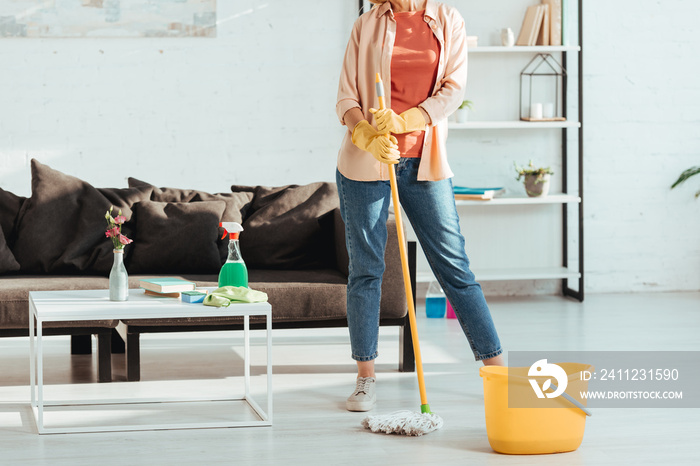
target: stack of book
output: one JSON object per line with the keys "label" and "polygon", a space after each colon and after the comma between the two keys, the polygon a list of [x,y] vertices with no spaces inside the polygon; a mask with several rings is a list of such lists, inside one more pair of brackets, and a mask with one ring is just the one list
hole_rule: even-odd
{"label": "stack of book", "polygon": [[455,200],[490,200],[494,198],[494,196],[502,194],[505,190],[501,187],[479,188],[472,188],[468,187],[454,186],[453,189]]}
{"label": "stack of book", "polygon": [[542,0],[541,4],[528,7],[526,12],[516,45],[523,46],[530,46],[539,45],[543,46],[556,45],[562,45],[562,2],[567,0]]}
{"label": "stack of book", "polygon": [[145,290],[145,294],[163,297],[179,297],[181,292],[189,291],[193,291],[197,288],[195,283],[177,278],[169,277],[162,277],[160,278],[144,279],[140,280],[139,286]]}

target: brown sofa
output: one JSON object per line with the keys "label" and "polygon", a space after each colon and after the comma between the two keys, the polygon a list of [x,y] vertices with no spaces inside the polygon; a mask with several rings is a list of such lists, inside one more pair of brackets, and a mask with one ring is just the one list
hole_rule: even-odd
{"label": "brown sofa", "polygon": [[[232,186],[232,192],[213,194],[192,190],[157,187],[130,177],[129,188],[95,188],[85,182],[32,160],[32,196],[24,199],[0,188],[0,336],[28,335],[28,291],[67,289],[107,289],[112,257],[111,244],[104,236],[104,213],[112,204],[121,210],[128,220],[122,231],[135,242],[127,247],[125,260],[131,287],[136,288],[141,277],[174,276],[194,281],[200,286],[217,286],[218,270],[226,257],[227,239],[222,241],[218,221],[238,221],[245,228],[240,237],[242,255],[248,267],[250,288],[266,292],[272,307],[273,328],[347,327],[345,298],[348,261],[342,220],[339,213],[336,187],[332,182],[278,187]],[[140,378],[139,336],[145,333],[243,329],[239,319],[192,318],[112,321],[70,322],[48,325],[44,334],[72,335],[73,353],[90,352],[90,335],[97,335],[99,381],[111,380],[111,351],[126,351],[128,381]],[[414,371],[413,350],[410,337],[394,221],[392,216],[388,223],[389,231],[381,307],[381,325],[399,326],[401,330],[399,370]],[[251,327],[260,327],[263,322],[252,320]]]}

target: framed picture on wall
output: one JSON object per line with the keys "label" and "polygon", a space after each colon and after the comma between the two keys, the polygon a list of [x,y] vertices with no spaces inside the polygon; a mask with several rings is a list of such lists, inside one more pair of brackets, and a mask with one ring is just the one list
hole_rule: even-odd
{"label": "framed picture on wall", "polygon": [[0,38],[16,38],[20,37],[37,38],[78,38],[203,37],[216,37],[217,25],[217,0],[27,0],[0,1]]}

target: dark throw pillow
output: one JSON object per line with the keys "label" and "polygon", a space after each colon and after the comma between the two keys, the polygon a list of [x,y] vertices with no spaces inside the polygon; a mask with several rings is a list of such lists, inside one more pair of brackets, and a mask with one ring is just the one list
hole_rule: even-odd
{"label": "dark throw pillow", "polygon": [[151,188],[152,192],[150,200],[160,202],[192,202],[215,201],[221,201],[225,202],[225,210],[222,219],[223,222],[233,222],[242,223],[244,218],[253,198],[253,192],[242,192],[220,193],[212,194],[205,192],[194,190],[163,187],[159,188],[146,182],[131,177],[127,179],[129,187]]}
{"label": "dark throw pillow", "polygon": [[[111,205],[121,210],[128,221],[132,216],[131,207],[134,203],[150,197],[150,188],[97,188],[75,177],[64,174],[32,159],[31,163],[32,183],[32,196],[25,201],[19,214],[16,240],[13,251],[22,273],[45,273],[64,274],[83,273],[108,274],[113,263],[112,244],[105,236],[106,225],[105,214]],[[125,224],[122,232],[131,238],[129,225]]]}
{"label": "dark throw pillow", "polygon": [[14,272],[20,269],[19,263],[16,260],[12,252],[8,246],[5,239],[2,226],[0,226],[0,274],[2,274],[10,272]]}
{"label": "dark throw pillow", "polygon": [[[294,185],[279,187],[255,187],[255,195],[248,216],[243,224],[244,231],[240,235],[241,255],[249,268],[300,269],[333,267],[335,263],[335,255],[333,249],[333,222],[328,220],[328,214],[340,205],[335,183],[318,182],[302,186]],[[242,190],[247,187],[233,185],[232,191]]]}
{"label": "dark throw pillow", "polygon": [[[159,188],[149,183],[130,177],[128,180],[129,187],[152,188],[151,200],[159,202],[190,202],[223,201],[227,204],[221,221],[242,223],[251,204],[254,193],[250,190],[246,192],[219,193],[213,194],[195,190],[164,187]],[[225,262],[228,252],[228,239],[222,239],[220,234],[218,242],[218,246],[221,264]]]}
{"label": "dark throw pillow", "polygon": [[0,188],[0,226],[4,232],[4,236],[6,243],[9,247],[12,247],[16,238],[16,226],[19,213],[23,204],[27,198],[15,195],[15,194]]}
{"label": "dark throw pillow", "polygon": [[225,201],[179,202],[164,202],[144,201],[134,205],[134,220],[136,231],[128,260],[127,269],[129,273],[149,273],[170,274],[193,273],[218,273],[222,264],[218,248],[219,224],[226,208]]}

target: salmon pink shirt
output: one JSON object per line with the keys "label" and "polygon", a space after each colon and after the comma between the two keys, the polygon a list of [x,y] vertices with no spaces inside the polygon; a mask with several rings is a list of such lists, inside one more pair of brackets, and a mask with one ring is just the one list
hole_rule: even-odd
{"label": "salmon pink shirt", "polygon": [[[395,113],[399,114],[418,105],[431,96],[437,73],[440,44],[429,26],[424,20],[425,10],[393,13],[397,24],[396,35],[391,62],[391,84],[392,108]],[[419,130],[408,133],[394,135],[398,142],[398,149],[402,157],[408,157],[413,158],[421,156],[425,132]]]}
{"label": "salmon pink shirt", "polygon": [[[437,70],[432,89],[428,97],[417,105],[427,113],[431,120],[425,131],[417,180],[442,180],[453,176],[446,157],[447,117],[459,107],[463,100],[467,74],[467,56],[466,35],[463,18],[455,8],[429,0],[422,19],[428,25],[439,44]],[[355,22],[347,47],[341,72],[336,109],[337,115],[343,125],[346,112],[353,108],[359,108],[367,120],[374,123],[370,108],[379,108],[375,87],[375,73],[380,72],[385,86],[385,102],[387,107],[397,110],[392,104],[392,88],[386,83],[392,83],[392,57],[397,34],[397,21],[390,2],[386,2],[359,17]],[[379,162],[370,153],[360,149],[352,143],[351,136],[352,127],[347,129],[338,156],[338,170],[347,178],[360,181],[389,180],[389,169],[387,165]]]}

